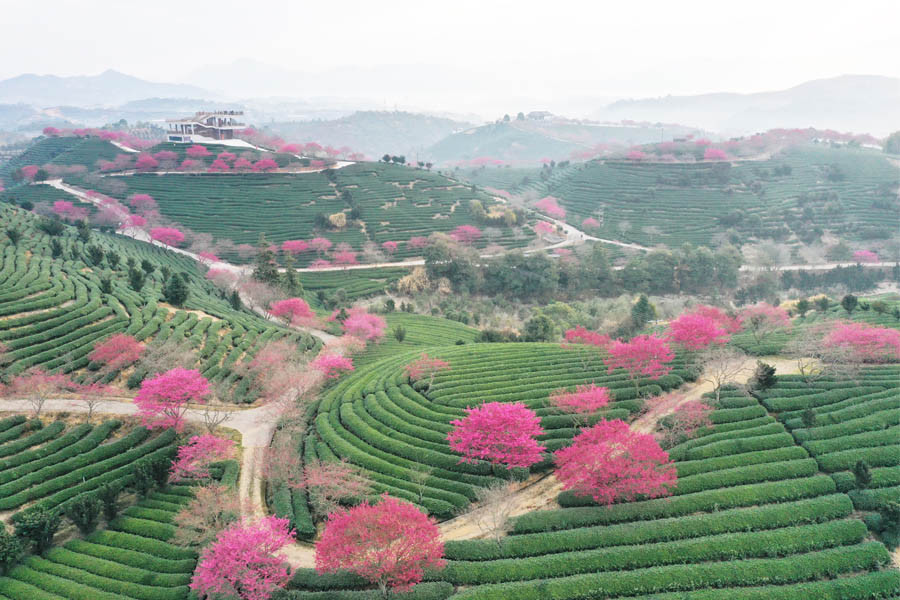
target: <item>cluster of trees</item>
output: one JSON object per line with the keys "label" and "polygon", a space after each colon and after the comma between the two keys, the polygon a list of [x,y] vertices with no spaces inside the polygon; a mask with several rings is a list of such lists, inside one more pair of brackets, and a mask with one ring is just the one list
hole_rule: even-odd
{"label": "cluster of trees", "polygon": [[585,251],[570,260],[558,261],[540,253],[528,254],[510,252],[496,259],[480,258],[475,251],[437,239],[424,250],[426,271],[432,282],[445,278],[456,291],[494,295],[530,300],[546,300],[561,292],[572,293],[595,289],[601,296],[615,296],[625,292],[661,294],[680,293],[698,294],[737,287],[741,256],[735,248],[727,247],[714,251],[704,247],[697,248],[687,245],[675,251],[657,250],[632,258],[621,271],[613,271],[604,248],[598,244],[584,246]]}

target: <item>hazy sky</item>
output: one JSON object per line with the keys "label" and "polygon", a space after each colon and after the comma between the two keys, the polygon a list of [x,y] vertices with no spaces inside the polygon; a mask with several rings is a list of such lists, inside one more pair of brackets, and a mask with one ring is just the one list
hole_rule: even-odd
{"label": "hazy sky", "polygon": [[657,95],[723,91],[749,92],[783,88],[814,78],[854,73],[900,76],[900,0],[659,1],[543,0],[539,2],[483,0],[424,1],[186,0],[45,0],[35,3],[0,0],[0,79],[28,72],[63,75],[94,74],[109,68],[158,81],[182,81],[195,68],[250,58],[297,71],[324,71],[335,67],[410,64],[438,65],[484,73],[505,72],[532,86],[557,86],[557,92],[620,95]]}

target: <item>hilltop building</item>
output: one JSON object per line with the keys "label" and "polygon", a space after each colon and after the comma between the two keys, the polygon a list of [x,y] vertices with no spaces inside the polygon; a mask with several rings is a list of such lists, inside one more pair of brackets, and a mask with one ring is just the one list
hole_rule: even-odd
{"label": "hilltop building", "polygon": [[169,126],[167,134],[167,141],[177,143],[209,143],[235,139],[235,131],[245,128],[244,124],[237,121],[236,117],[242,116],[244,111],[226,110],[225,111],[199,112],[190,117],[179,119],[166,119]]}

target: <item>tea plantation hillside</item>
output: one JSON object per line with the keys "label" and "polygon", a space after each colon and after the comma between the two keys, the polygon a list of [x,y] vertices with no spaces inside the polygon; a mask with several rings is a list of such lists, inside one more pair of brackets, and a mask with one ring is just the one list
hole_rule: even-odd
{"label": "tea plantation hillside", "polygon": [[[788,148],[769,160],[737,163],[647,164],[612,161],[593,161],[573,169],[556,184],[550,185],[548,193],[559,197],[573,224],[591,216],[600,221],[599,235],[650,245],[659,243],[675,247],[685,242],[709,245],[718,233],[732,227],[742,238],[772,238],[785,241],[793,235],[808,240],[827,230],[850,239],[863,240],[882,239],[896,234],[897,196],[897,185],[900,169],[879,152],[863,149],[838,149],[811,145]],[[776,168],[790,167],[790,174],[776,174]]]}
{"label": "tea plantation hillside", "polygon": [[[488,485],[498,477],[510,476],[504,469],[492,469],[488,463],[461,464],[444,439],[451,428],[450,421],[464,415],[465,407],[487,401],[520,401],[537,410],[547,431],[543,439],[551,450],[562,446],[575,434],[575,422],[571,416],[557,414],[544,403],[552,390],[593,382],[611,388],[615,400],[604,414],[612,419],[626,417],[639,409],[633,385],[622,372],[608,374],[597,353],[587,358],[553,344],[473,344],[427,349],[431,355],[449,361],[452,369],[438,376],[428,392],[411,388],[402,368],[421,354],[422,350],[400,353],[366,365],[327,392],[319,404],[315,421],[315,436],[307,439],[304,459],[340,457],[361,466],[376,483],[376,489],[418,503],[438,518],[448,518],[474,500],[476,487]],[[657,381],[641,381],[641,393],[655,393],[676,387],[692,375],[680,361],[673,372]],[[424,467],[432,469],[420,501],[412,480],[412,473]]]}
{"label": "tea plantation hillside", "polygon": [[[117,420],[67,425],[64,421],[41,420],[16,416],[0,420],[0,509],[13,512],[6,520],[13,526],[30,511],[51,510],[66,514],[73,503],[105,497],[113,489],[111,509],[106,508],[93,529],[74,539],[69,530],[75,529],[66,516],[56,547],[25,557],[0,578],[0,597],[4,600],[38,600],[91,598],[103,599],[136,598],[179,600],[190,598],[188,585],[197,560],[197,551],[169,543],[175,532],[173,517],[194,495],[189,485],[163,485],[136,475],[152,465],[161,466],[163,475],[175,455],[177,442],[174,430],[152,433],[143,427],[128,426]],[[224,485],[235,486],[238,473],[237,461],[216,464],[211,473]]]}
{"label": "tea plantation hillside", "polygon": [[[250,359],[258,348],[274,338],[289,337],[303,349],[315,349],[319,343],[315,338],[284,329],[247,312],[234,310],[216,289],[197,272],[194,261],[152,245],[115,235],[90,232],[89,242],[82,241],[74,228],[44,219],[5,204],[0,205],[0,222],[23,235],[16,245],[3,235],[0,275],[0,337],[13,373],[35,366],[69,372],[82,370],[90,364],[87,357],[96,342],[121,331],[143,341],[185,340],[197,350],[197,367],[210,380],[234,386],[239,398],[253,401],[240,392],[244,387],[233,365]],[[182,308],[162,302],[162,286],[172,277],[183,277],[190,292]],[[130,385],[138,385],[144,373],[130,373]],[[132,278],[140,279],[139,290]]]}
{"label": "tea plantation hillside", "polygon": [[[308,239],[320,234],[335,243],[346,242],[359,251],[367,240],[379,244],[388,241],[404,242],[415,236],[427,236],[434,232],[450,232],[459,225],[474,224],[475,220],[469,210],[469,201],[477,199],[487,208],[497,202],[483,192],[431,172],[381,163],[358,163],[331,172],[331,179],[326,173],[203,175],[137,175],[121,179],[128,187],[128,193],[147,193],[155,198],[163,215],[193,230],[212,234],[216,240],[230,240],[238,244],[255,244],[262,232],[272,242],[278,243],[291,239]],[[504,227],[496,239],[483,238],[480,244],[497,243],[507,247],[523,246],[530,238],[515,238],[511,229]],[[341,212],[347,212],[348,225],[340,230],[317,226],[317,215],[324,217]],[[401,243],[395,260],[416,255],[416,251]],[[360,220],[351,221],[356,213]],[[236,255],[227,257],[239,261]]]}
{"label": "tea plantation hillside", "polygon": [[[885,498],[896,498],[897,445],[873,439],[890,435],[900,409],[896,367],[865,369],[860,386],[823,384],[810,387],[787,375],[759,399],[736,390],[726,391],[711,416],[713,426],[670,450],[678,471],[678,485],[672,497],[599,506],[566,492],[559,496],[560,509],[531,512],[515,519],[510,533],[499,546],[494,540],[446,541],[447,568],[426,577],[436,598],[491,600],[616,598],[679,599],[855,599],[893,597],[900,589],[900,572],[890,566],[890,553],[872,536],[880,525],[876,516],[861,521],[854,510],[871,510]],[[323,438],[305,445],[305,453],[328,457],[334,452],[364,466],[381,487],[403,496],[409,470],[421,461],[434,468],[422,504],[434,512],[451,509],[440,502],[465,504],[467,491],[500,474],[479,468],[460,469],[445,448],[446,421],[471,399],[523,400],[536,408],[554,385],[571,385],[595,373],[572,364],[567,370],[562,351],[539,345],[476,347],[471,364],[466,364],[462,353],[441,352],[453,365],[425,395],[410,388],[385,360],[372,369],[342,383],[321,404],[315,430]],[[302,598],[312,590],[357,589],[364,582],[349,576],[319,577],[300,569],[281,598]],[[857,491],[846,466],[865,458],[875,465],[871,490]],[[543,413],[548,445],[557,448],[571,434],[562,417]],[[612,380],[617,397],[609,416],[627,416],[635,407]],[[797,424],[797,408],[816,405],[817,425],[808,430]],[[529,372],[515,364],[528,358],[539,367]],[[501,383],[521,376],[518,386]],[[491,369],[513,376],[488,375]]]}

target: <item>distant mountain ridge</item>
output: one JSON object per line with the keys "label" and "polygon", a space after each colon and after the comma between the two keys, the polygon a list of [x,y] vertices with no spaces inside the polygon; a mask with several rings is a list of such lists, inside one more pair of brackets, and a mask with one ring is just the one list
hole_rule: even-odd
{"label": "distant mountain ridge", "polygon": [[9,104],[23,103],[39,107],[66,105],[91,106],[114,106],[148,98],[181,98],[185,97],[198,98],[213,98],[218,95],[193,85],[151,82],[110,69],[98,75],[62,77],[54,75],[23,74],[0,82],[0,103]]}
{"label": "distant mountain ridge", "polygon": [[673,96],[617,101],[596,112],[593,117],[612,120],[626,119],[675,122],[687,124],[728,134],[743,134],[775,128],[811,127],[870,134],[882,137],[900,128],[900,78],[868,75],[844,75],[838,77],[809,81],[784,90],[748,94],[728,93],[716,93],[691,96]]}

